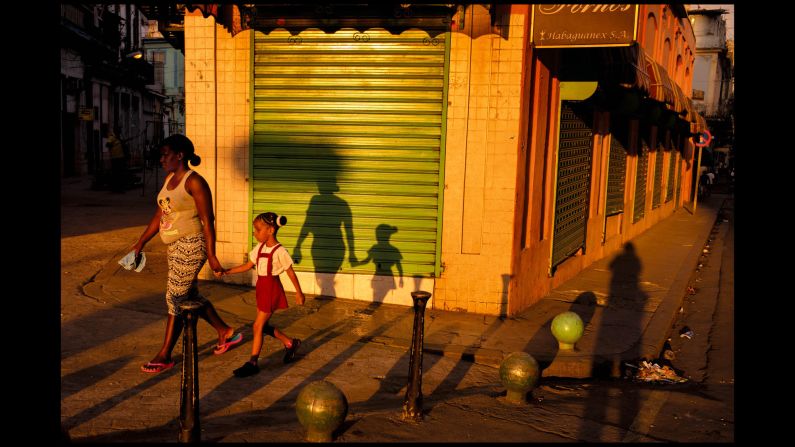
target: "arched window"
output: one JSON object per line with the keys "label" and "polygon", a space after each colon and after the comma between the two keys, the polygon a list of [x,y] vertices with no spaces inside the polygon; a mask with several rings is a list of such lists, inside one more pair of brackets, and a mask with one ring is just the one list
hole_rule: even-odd
{"label": "arched window", "polygon": [[666,70],[670,70],[670,63],[669,61],[671,53],[671,47],[672,47],[670,39],[666,38],[663,45],[663,52],[661,60],[660,59],[661,64]]}
{"label": "arched window", "polygon": [[675,49],[675,54],[680,55],[681,55],[683,50],[684,44],[684,39],[681,32],[677,30],[675,37],[674,43]]}
{"label": "arched window", "polygon": [[675,80],[680,86],[684,86],[683,71],[683,59],[681,55],[677,55],[676,61],[675,72]]}
{"label": "arched window", "polygon": [[655,42],[657,33],[657,26],[656,19],[654,14],[649,14],[646,22],[646,26],[644,34],[644,49],[647,53],[653,57],[654,55]]}
{"label": "arched window", "polygon": [[686,67],[685,70],[684,74],[683,89],[689,97],[692,97],[692,92],[690,80],[690,72],[689,67]]}

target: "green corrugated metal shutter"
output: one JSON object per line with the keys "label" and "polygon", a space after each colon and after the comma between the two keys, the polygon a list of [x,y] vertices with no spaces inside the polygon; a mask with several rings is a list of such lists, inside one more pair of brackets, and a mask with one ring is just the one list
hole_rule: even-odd
{"label": "green corrugated metal shutter", "polygon": [[554,226],[552,260],[551,265],[552,269],[585,244],[589,193],[590,189],[591,159],[593,134],[591,125],[592,121],[592,107],[586,104],[567,101],[562,101],[561,106],[560,128]]}
{"label": "green corrugated metal shutter", "polygon": [[638,159],[636,175],[635,193],[633,209],[633,223],[637,222],[645,216],[645,199],[647,179],[649,148],[645,138],[641,137],[640,140],[640,149],[638,155]]}
{"label": "green corrugated metal shutter", "polygon": [[664,151],[662,143],[658,142],[656,151],[655,152],[655,164],[653,181],[652,208],[656,208],[660,206],[661,200],[662,186]]}
{"label": "green corrugated metal shutter", "polygon": [[[310,29],[292,37],[287,31],[277,30],[267,35],[256,31],[254,77],[253,215],[269,210],[288,216],[288,224],[279,231],[279,240],[300,262],[295,265],[297,271],[398,274],[395,264],[399,259],[404,275],[432,276],[438,272],[437,245],[441,203],[439,199],[442,164],[446,34],[431,38],[425,31],[411,30],[395,36],[383,30],[356,31],[344,29],[332,34]],[[358,261],[371,254],[371,261],[360,266],[349,263],[347,226],[350,228]]]}
{"label": "green corrugated metal shutter", "polygon": [[609,156],[608,177],[606,205],[606,216],[622,213],[624,206],[624,190],[626,170],[626,160],[627,154],[625,145],[621,140],[626,138],[627,134],[627,130],[625,126],[616,125],[611,131],[612,132]]}

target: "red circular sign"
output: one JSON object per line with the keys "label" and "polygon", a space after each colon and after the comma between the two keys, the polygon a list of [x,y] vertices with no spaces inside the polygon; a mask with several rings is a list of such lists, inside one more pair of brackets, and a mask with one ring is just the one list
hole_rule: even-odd
{"label": "red circular sign", "polygon": [[697,137],[695,141],[695,146],[700,147],[704,147],[709,145],[712,140],[712,136],[709,130],[705,130],[705,131],[698,134],[697,133]]}

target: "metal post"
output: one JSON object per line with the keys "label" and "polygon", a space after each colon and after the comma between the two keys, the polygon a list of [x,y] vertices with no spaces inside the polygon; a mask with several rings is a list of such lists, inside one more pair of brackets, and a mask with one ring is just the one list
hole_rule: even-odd
{"label": "metal post", "polygon": [[403,407],[403,419],[418,422],[422,422],[422,371],[423,349],[424,325],[424,313],[428,299],[432,296],[429,292],[420,291],[410,293],[414,302],[414,310],[415,314],[412,341],[410,352],[409,379]]}
{"label": "metal post", "polygon": [[199,411],[198,357],[196,327],[198,311],[203,305],[196,302],[188,301],[180,304],[181,315],[184,320],[183,345],[183,362],[180,403],[180,431],[178,443],[197,443],[201,441]]}

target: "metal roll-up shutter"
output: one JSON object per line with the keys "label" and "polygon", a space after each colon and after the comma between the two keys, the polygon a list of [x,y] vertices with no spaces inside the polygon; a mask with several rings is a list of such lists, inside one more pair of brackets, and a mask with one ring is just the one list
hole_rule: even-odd
{"label": "metal roll-up shutter", "polygon": [[681,191],[682,164],[682,159],[678,152],[676,153],[677,159],[677,164],[676,171],[677,169],[676,182],[676,207],[680,203]]}
{"label": "metal roll-up shutter", "polygon": [[567,101],[562,101],[561,106],[560,129],[557,174],[553,242],[551,269],[585,245],[587,216],[590,187],[592,140],[592,107],[586,104]]}
{"label": "metal roll-up shutter", "polygon": [[622,126],[616,126],[610,131],[612,132],[609,156],[607,193],[606,202],[606,216],[622,213],[624,209],[624,190],[626,171],[626,159],[627,155],[626,146],[621,140],[626,138],[626,128]]}
{"label": "metal roll-up shutter", "polygon": [[678,153],[675,151],[669,151],[669,165],[667,181],[667,186],[665,202],[669,202],[673,198],[674,194],[674,189],[676,163],[675,163]]}
{"label": "metal roll-up shutter", "polygon": [[[446,33],[431,38],[425,31],[411,30],[395,36],[384,30],[353,31],[344,29],[332,34],[307,29],[294,37],[280,29],[267,34],[255,32],[253,183],[252,215],[269,210],[288,216],[288,224],[279,231],[279,240],[299,260],[295,270],[322,272],[397,274],[396,263],[400,262],[404,276],[434,276],[439,274],[438,247],[440,220],[440,191],[445,103]],[[357,260],[370,256],[368,264],[351,263],[346,226],[350,227]]]}
{"label": "metal roll-up shutter", "polygon": [[658,142],[657,148],[655,152],[655,164],[653,182],[652,207],[654,209],[660,206],[661,201],[663,170],[664,151],[662,143]]}
{"label": "metal roll-up shutter", "polygon": [[641,136],[640,141],[640,150],[639,148],[636,176],[635,193],[633,209],[633,223],[637,222],[645,216],[645,198],[647,182],[647,177],[649,150],[648,144],[645,139]]}

